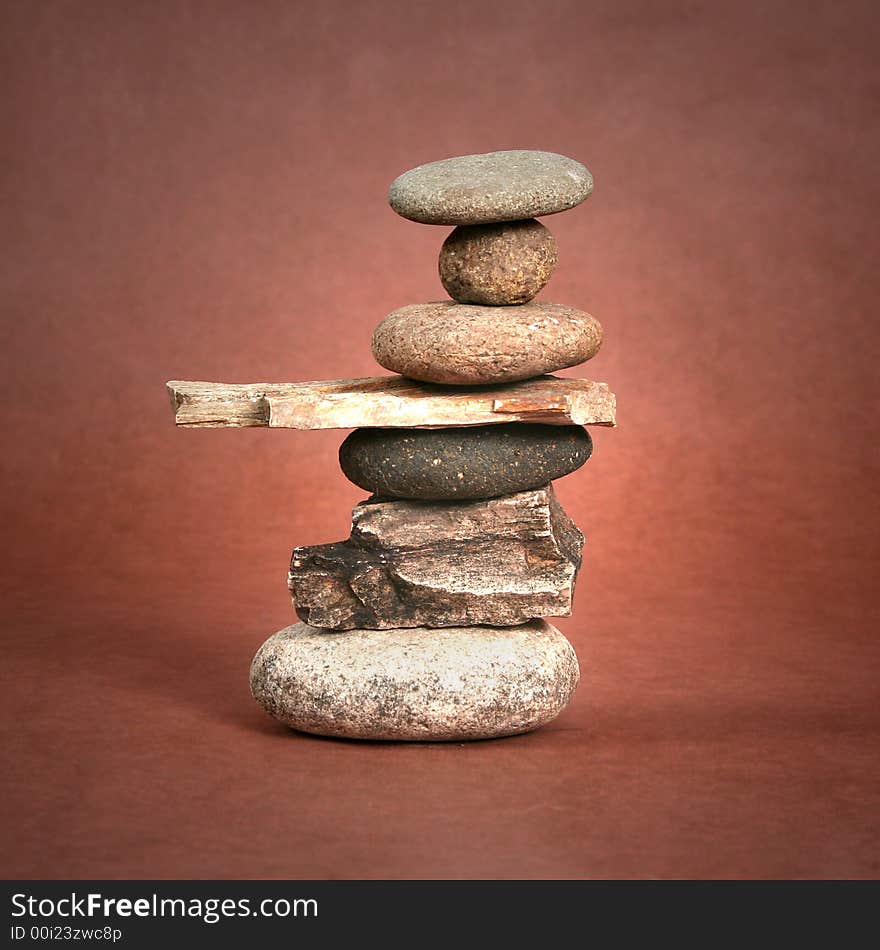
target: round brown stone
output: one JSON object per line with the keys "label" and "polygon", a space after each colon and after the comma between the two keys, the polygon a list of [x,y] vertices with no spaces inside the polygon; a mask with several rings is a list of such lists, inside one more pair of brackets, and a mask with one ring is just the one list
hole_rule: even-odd
{"label": "round brown stone", "polygon": [[444,287],[451,297],[458,302],[492,305],[517,305],[529,301],[546,285],[557,263],[557,246],[553,234],[536,219],[512,222],[457,227],[444,242],[439,257],[439,275]]}
{"label": "round brown stone", "polygon": [[602,342],[602,327],[594,317],[578,309],[543,301],[533,301],[518,306],[492,307],[444,301],[406,306],[389,314],[375,330],[372,339],[372,353],[377,362],[386,369],[420,381],[456,385],[479,385],[514,381],[538,376],[582,363],[596,354]]}
{"label": "round brown stone", "polygon": [[571,699],[580,678],[575,649],[559,631],[541,619],[508,628],[478,627],[418,628],[332,632],[300,623],[287,627],[268,639],[256,654],[249,674],[253,697],[271,715],[293,729],[316,734],[359,739],[453,741],[499,737],[531,731],[556,717]]}

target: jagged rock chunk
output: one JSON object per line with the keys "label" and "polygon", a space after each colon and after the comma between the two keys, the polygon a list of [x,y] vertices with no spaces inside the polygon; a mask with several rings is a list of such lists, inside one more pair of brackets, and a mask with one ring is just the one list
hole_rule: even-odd
{"label": "jagged rock chunk", "polygon": [[439,627],[478,624],[508,626],[547,616],[570,615],[574,586],[581,560],[582,534],[565,513],[549,487],[473,502],[423,502],[372,498],[354,507],[350,539],[342,542],[294,549],[288,584],[299,617],[310,625],[338,630],[358,628],[379,629],[422,626]]}

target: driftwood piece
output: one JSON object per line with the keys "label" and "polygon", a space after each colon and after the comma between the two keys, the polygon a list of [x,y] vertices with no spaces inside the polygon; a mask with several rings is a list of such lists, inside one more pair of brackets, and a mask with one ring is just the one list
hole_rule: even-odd
{"label": "driftwood piece", "polygon": [[565,513],[549,487],[478,501],[449,503],[370,499],[354,507],[350,539],[342,542],[294,549],[288,585],[299,617],[311,625],[335,629],[473,625],[515,625],[534,618],[569,615],[584,538]]}
{"label": "driftwood piece", "polygon": [[397,375],[359,379],[285,383],[228,384],[205,382],[172,381],[167,384],[177,425],[195,427],[232,427],[265,426],[298,429],[320,429],[372,427],[429,427],[463,426],[522,421],[559,424],[615,426],[615,396],[603,382],[545,376],[516,383],[484,387],[442,386],[420,383]]}

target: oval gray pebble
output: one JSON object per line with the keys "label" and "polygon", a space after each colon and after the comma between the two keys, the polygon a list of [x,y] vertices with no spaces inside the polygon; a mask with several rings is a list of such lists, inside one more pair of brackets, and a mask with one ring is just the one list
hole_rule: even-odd
{"label": "oval gray pebble", "polygon": [[339,450],[340,465],[346,477],[361,488],[379,496],[427,500],[465,500],[487,498],[538,488],[577,469],[589,459],[592,449],[590,434],[581,426],[561,426],[532,423],[507,423],[472,427],[435,429],[369,428],[357,429],[346,438]]}
{"label": "oval gray pebble", "polygon": [[455,157],[418,166],[400,175],[390,186],[388,198],[391,207],[405,218],[426,224],[466,225],[527,219],[565,211],[585,200],[593,190],[593,180],[589,171],[579,162],[557,153],[531,150],[508,150]]}
{"label": "oval gray pebble", "polygon": [[568,703],[578,684],[579,670],[574,648],[558,630],[541,619],[508,628],[477,627],[419,628],[330,632],[301,623],[285,628],[268,639],[257,652],[250,671],[251,690],[258,703],[272,716],[293,729],[315,734],[359,739],[453,741],[499,737],[531,731],[556,717]]}

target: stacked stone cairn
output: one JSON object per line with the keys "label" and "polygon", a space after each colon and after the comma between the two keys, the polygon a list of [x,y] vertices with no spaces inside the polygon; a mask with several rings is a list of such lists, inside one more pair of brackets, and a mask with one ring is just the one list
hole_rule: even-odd
{"label": "stacked stone cairn", "polygon": [[[593,178],[582,164],[557,154],[534,151],[505,151],[449,159],[414,168],[395,180],[388,195],[392,209],[413,222],[454,227],[439,251],[439,275],[450,300],[406,306],[389,314],[374,331],[371,350],[379,365],[401,377],[325,384],[357,383],[363,399],[370,386],[412,399],[426,398],[452,413],[457,400],[489,399],[495,412],[514,404],[513,420],[448,425],[429,421],[416,428],[394,422],[378,426],[371,415],[342,442],[338,459],[346,478],[372,495],[353,509],[351,537],[341,542],[294,549],[287,581],[300,622],[275,634],[259,649],[251,668],[251,687],[256,700],[278,720],[301,731],[352,738],[407,740],[459,740],[506,736],[530,731],[553,719],[569,703],[579,680],[578,660],[569,641],[542,617],[570,615],[584,538],[555,498],[552,482],[583,466],[593,447],[588,431],[568,413],[555,425],[558,394],[581,383],[612,401],[610,413],[590,420],[613,425],[613,397],[604,385],[545,376],[591,359],[601,345],[602,328],[591,315],[571,307],[535,300],[557,266],[555,236],[535,218],[568,210],[590,196]],[[270,402],[270,425],[282,425],[292,397],[251,386],[248,397]],[[176,407],[205,398],[207,384],[170,384]],[[532,408],[528,393],[552,393]]]}

